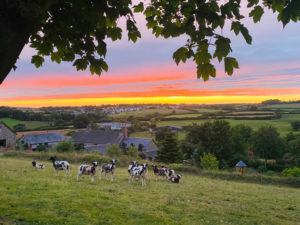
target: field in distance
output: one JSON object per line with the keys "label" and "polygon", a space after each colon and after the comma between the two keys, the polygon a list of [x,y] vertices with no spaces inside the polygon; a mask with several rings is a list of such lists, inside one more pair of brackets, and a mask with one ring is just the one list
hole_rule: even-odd
{"label": "field in distance", "polygon": [[82,177],[81,181],[76,181],[77,169],[78,165],[71,164],[71,177],[65,178],[62,171],[56,179],[52,164],[45,161],[46,169],[42,170],[32,169],[30,159],[20,159],[0,157],[0,194],[0,224],[165,224],[244,224],[267,224],[290,225],[299,224],[300,218],[300,189],[293,188],[228,181],[211,178],[207,178],[196,175],[183,174],[181,184],[172,184],[161,179],[156,183],[152,171],[149,167],[149,177],[146,187],[142,187],[140,182],[128,184],[128,173],[126,168],[117,168],[114,182],[96,179],[92,184],[88,176]]}

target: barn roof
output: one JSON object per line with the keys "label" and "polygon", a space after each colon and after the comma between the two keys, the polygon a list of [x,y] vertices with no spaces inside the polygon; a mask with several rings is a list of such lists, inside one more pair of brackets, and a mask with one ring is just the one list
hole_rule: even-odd
{"label": "barn roof", "polygon": [[124,142],[127,146],[131,146],[129,145],[134,144],[137,148],[141,143],[143,146],[143,150],[150,151],[157,151],[158,149],[158,148],[155,143],[154,143],[152,139],[144,138],[137,138],[131,137],[127,137],[123,139],[123,144]]}
{"label": "barn roof", "polygon": [[109,131],[97,130],[80,130],[72,136],[72,138],[76,143],[91,144],[97,144],[95,145],[102,144],[120,144],[124,136],[122,132]]}
{"label": "barn roof", "polygon": [[30,144],[35,144],[50,143],[59,142],[64,140],[64,137],[59,133],[44,133],[40,134],[26,134],[21,137],[21,141],[23,139]]}
{"label": "barn roof", "polygon": [[241,160],[235,165],[238,167],[246,167],[247,165]]}

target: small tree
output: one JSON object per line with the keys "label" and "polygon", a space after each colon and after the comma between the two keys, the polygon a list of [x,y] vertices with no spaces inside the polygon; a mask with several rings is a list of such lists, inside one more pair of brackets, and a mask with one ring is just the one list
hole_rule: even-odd
{"label": "small tree", "polygon": [[64,140],[60,142],[55,146],[55,150],[59,152],[68,152],[73,151],[74,147],[72,143],[72,140]]}
{"label": "small tree", "polygon": [[157,159],[160,161],[167,163],[172,163],[181,161],[182,157],[182,154],[179,147],[177,138],[174,133],[170,132],[169,132],[167,133],[166,133],[164,138],[163,140],[159,142],[159,147]]}
{"label": "small tree", "polygon": [[129,146],[128,151],[127,149],[127,154],[130,156],[135,158],[138,157],[139,153],[137,148],[134,146]]}
{"label": "small tree", "polygon": [[263,126],[259,128],[259,130],[254,133],[252,137],[252,142],[254,153],[265,160],[265,168],[267,164],[267,159],[275,159],[280,157],[284,148],[283,140],[281,138],[275,127],[270,126]]}
{"label": "small tree", "polygon": [[116,157],[121,155],[122,153],[122,151],[118,145],[114,144],[112,145],[110,145],[106,150],[106,154],[110,157]]}
{"label": "small tree", "polygon": [[214,155],[210,153],[206,153],[204,152],[202,157],[200,157],[201,165],[202,168],[204,169],[217,170],[219,165],[219,161],[217,159]]}
{"label": "small tree", "polygon": [[298,131],[300,128],[300,121],[294,121],[292,122],[291,123],[292,128],[294,131]]}
{"label": "small tree", "polygon": [[47,147],[45,147],[47,146],[43,144],[39,144],[36,149],[37,151],[42,152],[40,151],[45,151]]}
{"label": "small tree", "polygon": [[17,132],[26,130],[26,125],[24,124],[18,124],[14,126],[13,127],[14,131],[16,131]]}

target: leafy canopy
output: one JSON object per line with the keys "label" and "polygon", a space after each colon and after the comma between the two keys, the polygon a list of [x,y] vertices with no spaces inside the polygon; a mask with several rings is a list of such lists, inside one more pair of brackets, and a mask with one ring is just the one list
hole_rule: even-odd
{"label": "leafy canopy", "polygon": [[[139,1],[134,6],[131,0],[122,0],[118,1],[108,0],[99,1],[95,0],[74,0],[33,0],[25,2],[18,0],[2,1],[0,5],[1,10],[0,19],[5,19],[0,24],[0,31],[7,31],[0,34],[0,49],[9,43],[18,43],[12,38],[21,39],[21,48],[28,42],[32,48],[37,49],[37,55],[32,56],[31,62],[37,67],[41,67],[45,60],[44,57],[49,56],[53,62],[60,63],[64,61],[72,62],[78,71],[89,68],[91,74],[100,74],[109,69],[105,59],[107,48],[106,42],[109,38],[113,41],[122,39],[122,27],[118,24],[119,18],[125,18],[128,40],[134,42],[141,37],[134,18],[134,13],[141,13],[146,17],[147,26],[156,37],[162,37],[166,38],[182,36],[187,37],[186,43],[174,52],[173,57],[176,64],[184,63],[189,59],[193,60],[197,66],[197,77],[206,80],[216,76],[216,70],[212,62],[213,58],[223,63],[225,71],[228,75],[232,75],[235,69],[239,68],[238,61],[230,55],[232,51],[231,46],[231,40],[223,35],[222,30],[226,23],[236,35],[242,35],[247,44],[251,44],[252,39],[247,29],[242,22],[245,16],[252,17],[255,23],[259,22],[265,10],[270,9],[278,14],[278,20],[282,22],[284,26],[291,21],[298,21],[300,13],[300,0],[247,0],[250,11],[249,15],[242,15],[240,8],[242,0],[228,0],[224,1],[214,0],[174,0],[170,1],[162,0]],[[0,61],[0,83],[4,80],[10,70],[14,65],[20,53],[19,49],[6,56],[9,60]],[[9,35],[22,28],[23,39],[17,35]],[[7,73],[5,65],[10,65]],[[5,35],[10,38],[5,39]]]}

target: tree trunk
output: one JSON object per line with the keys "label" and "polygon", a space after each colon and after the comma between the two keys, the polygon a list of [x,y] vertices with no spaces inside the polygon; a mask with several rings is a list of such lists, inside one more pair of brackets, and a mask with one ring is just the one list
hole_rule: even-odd
{"label": "tree trunk", "polygon": [[[27,18],[22,17],[17,8],[11,8],[5,7],[5,3],[3,8],[0,11],[0,85],[9,73],[14,66],[23,48],[28,41],[31,34],[34,30],[35,25],[33,24],[32,20],[29,22]],[[34,22],[37,23],[37,21]]]}
{"label": "tree trunk", "polygon": [[37,0],[25,2],[20,1],[6,0],[1,0],[0,3],[0,85],[15,65],[18,58],[20,54],[26,43],[28,43],[30,36],[36,32],[41,28],[41,22],[42,18],[47,18],[47,10],[56,0]]}

